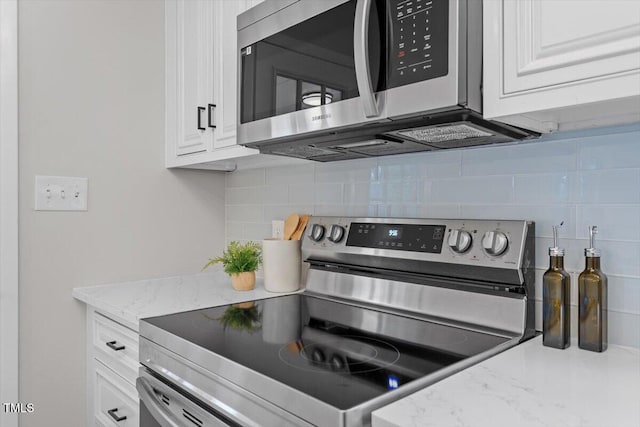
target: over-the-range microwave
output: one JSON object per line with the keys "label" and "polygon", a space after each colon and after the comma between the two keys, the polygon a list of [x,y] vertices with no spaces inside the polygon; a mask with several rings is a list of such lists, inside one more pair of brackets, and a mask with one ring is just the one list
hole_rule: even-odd
{"label": "over-the-range microwave", "polygon": [[238,16],[238,142],[266,153],[322,161],[329,161],[505,142],[535,137],[537,133],[482,119],[482,2],[478,0],[267,0]]}

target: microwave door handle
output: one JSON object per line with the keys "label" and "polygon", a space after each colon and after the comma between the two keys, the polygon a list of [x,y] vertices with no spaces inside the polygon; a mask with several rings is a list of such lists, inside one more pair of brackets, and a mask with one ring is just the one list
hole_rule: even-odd
{"label": "microwave door handle", "polygon": [[369,33],[369,18],[372,5],[372,0],[357,0],[354,25],[354,59],[357,85],[363,105],[365,115],[367,118],[376,117],[380,115],[376,98],[371,80],[368,43]]}

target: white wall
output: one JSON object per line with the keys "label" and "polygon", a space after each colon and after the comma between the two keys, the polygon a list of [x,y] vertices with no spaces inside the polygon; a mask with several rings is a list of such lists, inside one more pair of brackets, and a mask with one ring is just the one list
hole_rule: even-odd
{"label": "white wall", "polygon": [[[21,426],[85,426],[85,361],[84,306],[71,298],[72,287],[200,271],[205,259],[223,250],[220,237],[224,231],[224,178],[221,173],[165,170],[164,166],[164,14],[162,1],[129,0],[41,1],[23,0],[19,2],[20,262],[20,401],[35,403],[35,413],[21,416]],[[89,177],[89,212],[34,212],[34,176],[38,174]]]}
{"label": "white wall", "polygon": [[270,234],[270,220],[284,218],[292,212],[326,215],[346,215],[448,218],[530,219],[536,221],[536,279],[538,307],[538,330],[540,326],[541,277],[548,266],[548,247],[552,245],[552,225],[564,220],[565,226],[561,232],[561,246],[566,247],[565,267],[572,273],[573,333],[577,333],[577,276],[584,267],[583,248],[588,246],[587,226],[598,225],[597,246],[602,249],[602,268],[609,278],[609,296],[610,342],[640,347],[640,124],[552,135],[533,143],[395,156],[384,158],[236,172],[227,175],[226,190],[227,216],[227,240],[259,240]]}

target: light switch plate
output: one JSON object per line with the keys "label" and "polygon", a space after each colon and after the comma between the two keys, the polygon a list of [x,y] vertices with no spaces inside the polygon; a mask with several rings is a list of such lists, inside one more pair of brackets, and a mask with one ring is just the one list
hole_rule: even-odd
{"label": "light switch plate", "polygon": [[35,176],[35,210],[50,211],[87,211],[88,183],[88,178],[79,177]]}
{"label": "light switch plate", "polygon": [[282,220],[272,220],[272,236],[270,237],[277,239],[282,239],[284,234],[284,221]]}

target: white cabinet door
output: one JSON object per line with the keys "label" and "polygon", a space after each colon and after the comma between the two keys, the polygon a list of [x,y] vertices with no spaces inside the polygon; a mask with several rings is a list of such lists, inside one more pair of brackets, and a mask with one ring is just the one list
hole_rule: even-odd
{"label": "white cabinet door", "polygon": [[640,93],[640,2],[624,0],[591,1],[557,0],[486,0],[484,6],[484,115],[489,118],[518,115],[540,122],[542,130],[551,130],[558,124],[602,119],[606,121],[627,121],[640,114],[637,107]]}
{"label": "white cabinet door", "polygon": [[170,146],[167,154],[169,157],[207,151],[213,147],[214,129],[209,121],[209,115],[214,113],[214,107],[209,106],[214,103],[214,53],[213,49],[214,39],[214,2],[207,0],[165,0],[166,48],[166,134],[167,142]]}
{"label": "white cabinet door", "polygon": [[238,78],[237,15],[258,4],[262,0],[165,0],[166,78],[166,153],[165,162],[167,167],[183,167],[214,170],[232,170],[306,162],[301,160],[259,154],[258,150],[239,146],[236,139]]}
{"label": "white cabinet door", "polygon": [[235,1],[215,1],[215,46],[216,58],[223,58],[215,63],[216,73],[215,89],[217,96],[216,123],[216,135],[213,149],[236,145],[238,82],[239,71],[238,66],[237,35],[237,16],[252,6],[248,0],[237,0]]}

